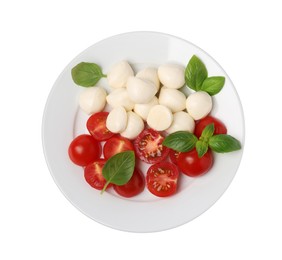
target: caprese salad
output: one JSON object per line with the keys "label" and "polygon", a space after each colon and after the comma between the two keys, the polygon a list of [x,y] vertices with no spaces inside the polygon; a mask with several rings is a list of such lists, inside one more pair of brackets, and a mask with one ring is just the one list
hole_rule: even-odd
{"label": "caprese salad", "polygon": [[[177,192],[180,174],[195,177],[205,174],[212,168],[214,159],[213,152],[223,153],[235,151],[241,149],[241,145],[238,140],[227,134],[227,129],[223,122],[211,115],[213,104],[213,96],[220,92],[224,85],[226,79],[221,76],[209,76],[206,66],[195,54],[189,61],[186,67],[174,64],[164,64],[157,68],[149,67],[135,73],[128,61],[122,61],[114,64],[107,74],[103,73],[101,68],[95,63],[81,62],[74,67],[71,72],[74,83],[86,88],[79,96],[79,105],[82,110],[89,115],[86,126],[89,133],[76,136],[69,146],[68,153],[72,162],[84,168],[84,178],[90,186],[103,192],[110,188],[114,189],[116,193],[124,197],[132,197],[138,195],[146,188],[154,195],[160,197],[171,196]],[[102,77],[107,78],[108,85],[112,88],[108,94],[102,86],[96,85]],[[193,90],[188,97],[180,90],[185,85]],[[142,172],[138,167],[142,163],[149,164],[148,172]],[[106,104],[110,107],[110,111],[105,111]]]}

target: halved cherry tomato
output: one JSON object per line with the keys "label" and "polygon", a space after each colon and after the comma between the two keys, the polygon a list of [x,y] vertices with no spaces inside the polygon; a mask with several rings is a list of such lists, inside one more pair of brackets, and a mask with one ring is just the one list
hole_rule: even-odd
{"label": "halved cherry tomato", "polygon": [[142,131],[135,140],[134,143],[135,150],[138,157],[143,161],[150,164],[157,163],[162,161],[166,158],[168,154],[170,149],[162,145],[164,138],[160,133],[153,129],[149,128]]}
{"label": "halved cherry tomato", "polygon": [[145,179],[142,173],[139,169],[135,168],[133,174],[131,178],[126,184],[122,185],[114,185],[114,190],[120,195],[124,197],[132,197],[137,195],[143,191],[145,187]]}
{"label": "halved cherry tomato", "polygon": [[[106,161],[107,160],[101,159],[96,161],[95,161],[85,167],[84,172],[84,176],[87,183],[94,188],[100,190],[102,190],[107,181],[106,180],[103,176],[102,173],[103,166],[105,165]],[[111,184],[110,183],[107,187],[107,188],[111,186]]]}
{"label": "halved cherry tomato", "polygon": [[179,156],[181,152],[176,151],[171,149],[169,153],[169,157],[172,163],[173,162],[175,164],[177,164],[177,159]]}
{"label": "halved cherry tomato", "polygon": [[206,117],[200,120],[196,123],[194,133],[198,138],[201,136],[202,132],[206,126],[212,123],[214,123],[214,129],[215,127],[214,135],[221,134],[225,134],[227,133],[227,129],[225,125],[218,119],[211,116],[206,116]]}
{"label": "halved cherry tomato", "polygon": [[84,134],[76,137],[71,143],[68,149],[68,153],[70,158],[72,162],[80,166],[85,166],[96,160],[100,158],[101,154],[101,147],[100,143],[95,140],[91,135]]}
{"label": "halved cherry tomato", "polygon": [[209,171],[213,164],[213,156],[210,148],[200,159],[197,152],[195,148],[194,149],[188,152],[186,152],[180,153],[179,157],[177,159],[177,166],[178,164],[180,170],[186,175],[193,177],[199,176]]}
{"label": "halved cherry tomato", "polygon": [[146,181],[148,189],[151,193],[159,197],[166,197],[176,193],[177,189],[177,185],[179,174],[177,167],[173,164],[169,162],[162,162],[155,164],[150,167],[147,172]]}
{"label": "halved cherry tomato", "polygon": [[118,153],[131,150],[134,151],[134,148],[132,143],[129,139],[119,136],[115,136],[106,141],[106,142],[104,146],[103,151],[105,159],[108,159],[114,155]]}
{"label": "halved cherry tomato", "polygon": [[88,120],[87,121],[86,125],[89,132],[95,139],[99,141],[103,141],[107,140],[113,136],[114,134],[107,129],[106,124],[106,120],[109,113],[107,112],[99,112],[90,116]]}

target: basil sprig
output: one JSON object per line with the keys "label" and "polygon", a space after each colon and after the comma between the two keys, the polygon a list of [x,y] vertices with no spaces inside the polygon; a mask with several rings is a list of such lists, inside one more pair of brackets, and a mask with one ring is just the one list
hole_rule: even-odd
{"label": "basil sprig", "polygon": [[185,81],[187,86],[192,89],[196,91],[204,91],[208,93],[208,94],[212,96],[220,92],[223,87],[225,83],[225,77],[221,76],[216,76],[208,77],[208,72],[206,67],[204,63],[195,55],[193,55],[191,59],[189,61],[186,67],[185,72]]}
{"label": "basil sprig", "polygon": [[106,190],[107,186],[111,183],[118,185],[123,185],[127,183],[129,181],[133,174],[135,165],[135,156],[133,151],[127,151],[116,154],[109,159],[108,160],[103,167],[102,172],[102,174],[106,180],[107,181],[101,192],[102,193]]}
{"label": "basil sprig", "polygon": [[88,87],[95,86],[99,80],[103,77],[107,77],[103,74],[102,70],[99,65],[95,64],[96,63],[81,62],[74,67],[72,68],[71,73],[73,81],[78,85],[85,87]]}
{"label": "basil sprig", "polygon": [[214,135],[214,124],[212,123],[205,127],[199,139],[193,134],[188,132],[183,131],[179,131],[171,134],[166,137],[163,142],[163,145],[172,149],[179,152],[186,152],[190,151],[195,148],[198,154],[199,158],[201,158],[207,152],[209,148],[213,151],[219,153],[225,153],[235,151],[241,149],[241,145],[239,141],[233,137],[226,134],[222,134]]}

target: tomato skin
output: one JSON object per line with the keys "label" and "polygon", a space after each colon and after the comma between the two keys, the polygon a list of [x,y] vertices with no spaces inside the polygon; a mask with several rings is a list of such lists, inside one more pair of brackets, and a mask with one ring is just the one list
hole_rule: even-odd
{"label": "tomato skin", "polygon": [[179,157],[177,159],[177,164],[180,170],[186,175],[192,177],[194,177],[202,175],[208,172],[211,168],[213,164],[213,155],[210,149],[205,153],[203,157],[199,158],[198,154],[195,148],[194,149],[188,152],[186,152],[180,153]]}
{"label": "tomato skin", "polygon": [[106,124],[106,120],[109,113],[107,112],[99,112],[90,116],[87,121],[86,126],[89,132],[95,139],[99,141],[103,141],[107,140],[113,136],[115,134],[113,133],[107,129]]}
{"label": "tomato skin", "polygon": [[131,178],[126,184],[122,185],[115,185],[113,186],[115,191],[121,196],[129,198],[137,195],[143,191],[145,187],[145,179],[143,174],[139,169],[135,168],[133,174]]}
{"label": "tomato skin", "polygon": [[107,159],[111,158],[114,155],[118,153],[131,150],[132,151],[134,151],[134,147],[131,141],[128,139],[121,136],[115,136],[106,141],[106,142],[103,148],[104,158]]}
{"label": "tomato skin", "polygon": [[196,123],[194,133],[198,138],[200,137],[202,132],[206,126],[212,123],[214,123],[215,131],[214,130],[214,135],[221,134],[225,134],[227,133],[227,129],[225,125],[218,119],[214,117],[210,116],[206,116],[206,117],[200,120]]}
{"label": "tomato skin", "polygon": [[[103,178],[102,171],[104,164],[105,166],[106,160],[102,159],[98,159],[100,160],[95,161],[90,164],[87,165],[84,170],[84,177],[87,183],[92,187],[99,190],[102,190],[106,183],[107,182],[105,178],[104,177]],[[113,185],[110,184],[106,187],[108,188]]]}
{"label": "tomato skin", "polygon": [[147,187],[150,192],[156,196],[161,197],[165,197],[170,196],[176,193],[177,189],[177,185],[179,174],[178,168],[172,163],[164,161],[164,162],[157,163],[153,165],[148,169],[146,177],[146,181]]}
{"label": "tomato skin", "polygon": [[144,129],[138,136],[134,141],[134,145],[136,153],[139,159],[147,163],[151,164],[158,163],[162,161],[168,156],[170,149],[162,145],[164,138],[159,132],[153,129],[149,128],[150,129]]}
{"label": "tomato skin", "polygon": [[81,166],[85,166],[96,160],[100,158],[102,149],[100,143],[95,140],[91,135],[83,134],[78,136],[70,143],[68,150],[68,153],[71,160],[71,161],[77,165]]}

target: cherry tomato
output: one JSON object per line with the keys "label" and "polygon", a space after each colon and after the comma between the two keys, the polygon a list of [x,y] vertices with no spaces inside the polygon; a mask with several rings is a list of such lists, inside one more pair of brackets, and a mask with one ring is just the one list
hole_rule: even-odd
{"label": "cherry tomato", "polygon": [[202,119],[197,122],[195,128],[194,133],[198,138],[200,137],[202,132],[206,126],[212,123],[214,123],[215,131],[214,130],[214,135],[221,134],[225,134],[227,133],[227,129],[225,125],[218,119],[211,116],[206,116],[206,117]]}
{"label": "cherry tomato", "polygon": [[173,162],[175,164],[177,164],[177,159],[179,156],[181,152],[176,151],[171,149],[169,153],[169,157],[172,163]]}
{"label": "cherry tomato", "polygon": [[89,132],[95,139],[99,141],[103,141],[107,140],[113,136],[114,134],[107,129],[106,124],[106,120],[109,113],[107,112],[99,112],[90,116],[88,120],[87,121],[86,125]]}
{"label": "cherry tomato", "polygon": [[170,149],[162,145],[164,138],[160,133],[155,130],[150,128],[151,129],[146,129],[141,132],[135,140],[134,143],[135,150],[138,157],[143,161],[150,164],[157,163],[162,161],[167,157]]}
{"label": "cherry tomato", "polygon": [[[90,164],[87,165],[84,170],[84,176],[87,183],[94,188],[100,190],[102,190],[107,181],[106,180],[103,176],[102,173],[103,166],[105,165],[106,161],[107,160],[101,159],[96,161],[95,161]],[[111,186],[111,184],[110,183],[107,187],[107,188]]]}
{"label": "cherry tomato", "polygon": [[114,155],[118,153],[131,150],[134,151],[134,148],[132,143],[129,139],[119,136],[115,136],[106,141],[106,142],[104,146],[103,151],[105,159],[108,159]]}
{"label": "cherry tomato", "polygon": [[177,167],[173,164],[169,162],[161,162],[153,165],[148,169],[146,179],[147,186],[149,191],[153,194],[159,197],[166,197],[172,195],[176,193],[179,174]]}
{"label": "cherry tomato", "polygon": [[126,184],[122,185],[114,185],[114,190],[120,195],[124,197],[132,197],[137,195],[143,191],[145,187],[145,179],[142,173],[139,169],[135,168],[135,169],[131,178]]}
{"label": "cherry tomato", "polygon": [[100,143],[95,140],[91,135],[84,134],[76,137],[71,143],[69,147],[68,152],[69,156],[73,163],[74,163],[80,166],[85,166],[96,160],[100,158],[101,154],[101,147]]}
{"label": "cherry tomato", "polygon": [[190,176],[191,177],[195,177],[203,174],[209,171],[213,164],[213,156],[211,150],[209,150],[205,153],[203,157],[199,158],[198,154],[195,148],[194,149],[188,152],[186,152],[180,153],[179,157],[177,159],[177,166],[178,164],[180,170],[186,175]]}

